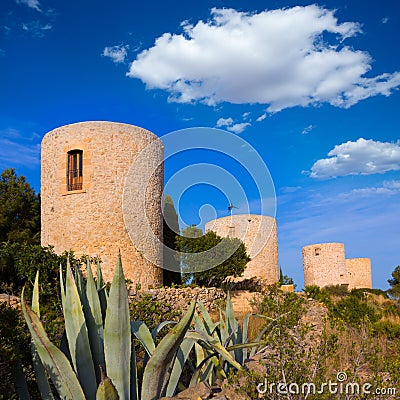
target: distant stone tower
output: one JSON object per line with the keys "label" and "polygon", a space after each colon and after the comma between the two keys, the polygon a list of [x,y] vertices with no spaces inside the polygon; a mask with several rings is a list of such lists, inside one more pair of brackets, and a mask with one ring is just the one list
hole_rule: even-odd
{"label": "distant stone tower", "polygon": [[251,260],[247,265],[244,274],[245,278],[256,277],[265,279],[268,283],[272,284],[278,282],[279,278],[278,267],[278,252],[277,227],[275,218],[266,216],[247,214],[235,215],[216,219],[208,222],[205,226],[206,231],[212,230],[218,235],[222,237],[233,237],[240,238],[244,243]]}
{"label": "distant stone tower", "polygon": [[354,258],[352,259],[346,259],[346,268],[348,277],[349,285],[349,289],[360,288],[372,288],[371,264],[371,260],[368,258]]}
{"label": "distant stone tower", "polygon": [[[162,283],[162,270],[155,265],[162,265],[162,248],[154,245],[151,249],[152,259],[160,262],[150,263],[134,246],[127,232],[122,211],[122,202],[124,186],[130,168],[143,148],[152,143],[154,150],[150,156],[160,167],[153,173],[146,189],[146,204],[143,210],[154,234],[162,241],[162,225],[161,198],[163,187],[163,146],[161,140],[150,132],[141,128],[121,123],[103,122],[83,122],[57,128],[45,135],[42,142],[41,173],[42,230],[41,239],[42,246],[53,245],[57,253],[72,249],[77,255],[86,254],[92,256],[99,256],[102,260],[102,268],[105,280],[111,281],[116,264],[118,251],[120,249],[126,278],[145,287]],[[140,166],[138,173],[145,173],[150,164]],[[133,203],[132,208],[141,206]]]}
{"label": "distant stone tower", "polygon": [[302,251],[304,272],[304,286],[315,285],[321,287],[332,285],[343,285],[348,284],[345,256],[344,244],[340,243],[325,243],[321,244],[315,244],[303,247]]}
{"label": "distant stone tower", "polygon": [[315,285],[321,287],[333,285],[347,285],[349,290],[356,288],[372,288],[371,262],[369,258],[363,258],[345,259],[345,253],[344,244],[340,243],[326,243],[322,244],[316,244],[303,247],[304,286]]}

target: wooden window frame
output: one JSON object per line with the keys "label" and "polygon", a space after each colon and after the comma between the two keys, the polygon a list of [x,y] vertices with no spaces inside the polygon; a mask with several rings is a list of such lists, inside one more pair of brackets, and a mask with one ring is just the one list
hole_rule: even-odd
{"label": "wooden window frame", "polygon": [[68,151],[67,156],[67,169],[66,173],[67,183],[67,192],[82,190],[83,186],[83,150],[75,149]]}

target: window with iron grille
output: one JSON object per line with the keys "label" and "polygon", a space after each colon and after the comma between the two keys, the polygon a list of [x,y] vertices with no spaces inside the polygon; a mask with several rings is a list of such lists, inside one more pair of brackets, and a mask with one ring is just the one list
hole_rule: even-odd
{"label": "window with iron grille", "polygon": [[68,191],[82,190],[83,176],[83,150],[72,150],[68,152],[68,157],[67,180],[67,187]]}

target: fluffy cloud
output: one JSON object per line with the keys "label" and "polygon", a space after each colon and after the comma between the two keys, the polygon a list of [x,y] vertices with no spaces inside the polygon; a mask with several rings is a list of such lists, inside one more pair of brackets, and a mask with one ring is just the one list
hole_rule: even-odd
{"label": "fluffy cloud", "polygon": [[[368,53],[353,49],[343,44],[344,40],[361,32],[360,24],[352,22],[339,23],[332,11],[316,5],[310,5],[252,13],[240,12],[233,9],[212,9],[210,21],[198,21],[194,26],[184,21],[182,34],[165,33],[156,40],[154,46],[141,52],[131,64],[128,76],[141,79],[148,89],[161,89],[170,93],[170,101],[185,103],[198,102],[213,105],[221,102],[240,103],[258,103],[268,105],[267,112],[275,112],[289,107],[313,105],[326,102],[339,107],[349,107],[362,99],[380,94],[387,96],[400,84],[400,73],[386,74],[371,78],[363,77],[371,68],[372,60]],[[331,33],[334,38],[328,42],[325,33]]]}
{"label": "fluffy cloud", "polygon": [[111,58],[111,60],[115,63],[124,63],[127,56],[127,49],[130,47],[127,45],[115,45],[117,46],[105,47],[105,48],[102,54],[103,56]]}
{"label": "fluffy cloud", "polygon": [[251,123],[247,122],[239,123],[234,123],[233,119],[229,117],[229,118],[219,118],[216,124],[216,127],[224,127],[229,131],[237,134],[241,133],[249,126],[251,126]]}
{"label": "fluffy cloud", "polygon": [[24,4],[31,8],[36,10],[40,12],[41,12],[40,5],[39,1],[37,0],[17,0],[17,3],[20,4]]}
{"label": "fluffy cloud", "polygon": [[360,138],[354,142],[349,141],[345,143],[335,146],[328,154],[329,158],[321,159],[315,162],[311,169],[310,177],[326,179],[339,176],[352,175],[366,175],[386,172],[392,170],[400,170],[400,140],[396,143],[382,142]]}

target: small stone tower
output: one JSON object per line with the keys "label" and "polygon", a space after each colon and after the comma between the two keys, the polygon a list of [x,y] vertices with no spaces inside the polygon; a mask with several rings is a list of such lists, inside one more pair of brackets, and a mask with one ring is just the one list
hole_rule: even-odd
{"label": "small stone tower", "polygon": [[345,256],[344,244],[340,243],[325,243],[321,244],[315,244],[303,247],[302,251],[304,271],[304,286],[315,285],[321,287],[332,285],[343,285],[348,284]]}
{"label": "small stone tower", "polygon": [[371,262],[369,258],[363,258],[345,259],[345,253],[344,244],[340,243],[325,243],[321,244],[316,244],[303,247],[304,286],[315,285],[321,287],[333,285],[347,285],[349,290],[356,288],[372,288]]}
{"label": "small stone tower", "polygon": [[218,235],[222,237],[233,237],[241,239],[244,243],[251,260],[247,265],[243,275],[247,278],[254,277],[264,278],[270,285],[279,281],[278,264],[278,253],[277,226],[275,218],[266,216],[246,214],[224,217],[209,221],[205,226],[206,231],[212,230]]}
{"label": "small stone tower", "polygon": [[[152,143],[152,152],[147,158],[150,162],[139,166],[137,173],[151,176],[148,182],[140,182],[146,186],[146,205],[139,211],[145,215],[154,235],[162,241],[162,223],[161,198],[163,187],[163,146],[161,140],[155,135],[148,131],[138,127],[120,123],[104,122],[83,122],[60,127],[46,134],[42,140],[41,173],[42,228],[41,239],[42,246],[53,245],[57,253],[72,249],[77,255],[86,254],[92,256],[99,256],[102,260],[102,269],[105,280],[111,281],[120,248],[125,276],[135,283],[139,283],[144,287],[162,283],[162,271],[158,266],[162,265],[162,246],[153,246],[150,250],[153,263],[147,260],[132,242],[124,222],[126,208],[122,209],[124,188],[130,168],[142,150]],[[136,204],[129,204],[128,210],[142,206]],[[155,171],[149,171],[155,164],[159,166]]]}
{"label": "small stone tower", "polygon": [[349,289],[360,288],[372,288],[371,265],[371,260],[368,258],[354,258],[352,259],[346,259],[346,268],[348,276],[349,285]]}

